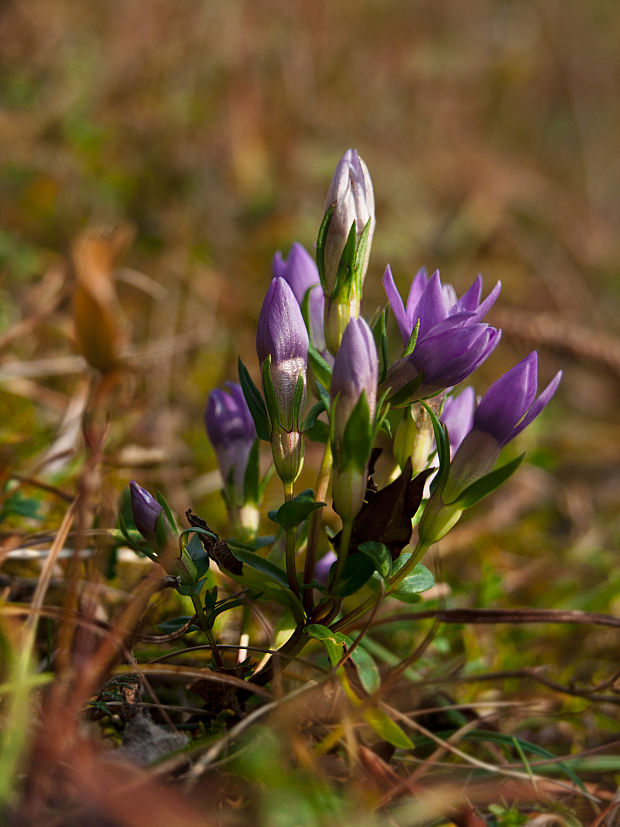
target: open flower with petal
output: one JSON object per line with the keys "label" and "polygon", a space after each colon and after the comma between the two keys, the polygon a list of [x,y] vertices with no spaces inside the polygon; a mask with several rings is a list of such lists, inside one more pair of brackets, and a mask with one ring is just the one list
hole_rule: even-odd
{"label": "open flower with petal", "polygon": [[392,365],[388,371],[385,383],[391,390],[392,397],[399,393],[405,397],[401,402],[427,398],[461,382],[481,365],[498,344],[501,334],[498,330],[482,322],[482,318],[495,301],[501,287],[499,282],[485,300],[481,302],[482,282],[480,275],[459,300],[450,285],[442,285],[438,272],[428,279],[424,270],[420,271],[413,280],[406,307],[400,299],[389,266],[385,271],[383,283],[391,306],[398,323],[403,341],[408,343],[417,325],[417,338],[412,352]]}
{"label": "open flower with petal", "polygon": [[537,398],[537,353],[533,352],[492,384],[474,411],[472,427],[460,444],[450,464],[444,479],[434,492],[425,509],[419,528],[420,541],[429,544],[442,538],[460,517],[463,510],[481,499],[505,481],[519,464],[519,458],[491,473],[503,447],[533,421],[549,402],[558,387],[562,375],[559,371]]}
{"label": "open flower with petal", "polygon": [[466,387],[460,394],[447,396],[444,403],[440,418],[446,426],[448,432],[451,457],[455,454],[463,440],[472,427],[476,401],[475,390],[471,387]]}

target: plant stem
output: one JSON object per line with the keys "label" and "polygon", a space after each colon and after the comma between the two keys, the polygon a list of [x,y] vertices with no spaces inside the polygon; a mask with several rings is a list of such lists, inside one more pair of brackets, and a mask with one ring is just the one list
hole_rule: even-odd
{"label": "plant stem", "polygon": [[[285,532],[286,548],[286,567],[288,582],[291,589],[298,598],[300,594],[297,579],[295,556],[297,527],[287,528]],[[290,501],[293,497],[293,483],[284,483],[285,502]]]}
{"label": "plant stem", "polygon": [[348,518],[343,520],[343,525],[341,533],[340,545],[333,581],[330,591],[333,596],[337,591],[348,555],[353,525],[353,518]]}
{"label": "plant stem", "polygon": [[204,633],[211,648],[216,665],[220,668],[224,668],[224,664],[221,655],[219,651],[212,631],[200,600],[200,597],[196,595],[192,595],[191,597],[199,624]]}
{"label": "plant stem", "polygon": [[[311,583],[314,577],[314,572],[316,561],[316,552],[323,521],[323,508],[315,510],[311,513],[305,561],[303,581],[306,586]],[[332,463],[331,445],[328,440],[325,449],[323,458],[317,478],[315,496],[315,501],[325,501],[331,473]],[[312,589],[306,588],[303,595],[303,603],[306,611],[309,615],[313,608],[313,600]]]}
{"label": "plant stem", "polygon": [[[389,580],[389,586],[383,595],[383,597],[387,597],[407,577],[429,548],[429,544],[418,542],[410,557],[400,571]],[[379,593],[379,595],[373,595],[338,621],[331,627],[333,631],[338,631],[348,626],[372,608],[382,597]]]}

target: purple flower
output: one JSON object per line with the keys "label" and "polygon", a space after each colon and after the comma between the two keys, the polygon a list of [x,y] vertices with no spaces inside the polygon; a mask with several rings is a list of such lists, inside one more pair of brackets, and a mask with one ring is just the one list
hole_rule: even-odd
{"label": "purple flower", "polygon": [[290,286],[298,303],[301,307],[308,290],[310,290],[308,307],[310,320],[310,337],[314,346],[320,351],[325,350],[324,323],[324,297],[320,282],[318,270],[314,260],[301,244],[295,242],[292,246],[287,261],[279,251],[275,254],[272,265],[273,275],[284,279]]}
{"label": "purple flower", "polygon": [[428,334],[416,343],[413,353],[395,363],[389,368],[385,382],[385,387],[390,387],[392,396],[405,388],[409,383],[415,383],[407,395],[408,402],[436,395],[446,388],[459,384],[482,364],[498,344],[501,336],[501,331],[483,323],[470,323],[460,315],[446,319],[433,326]]}
{"label": "purple flower", "polygon": [[330,550],[317,561],[314,574],[315,580],[320,584],[326,586],[328,585],[329,577],[329,573],[332,566],[337,559],[337,555],[334,551]]}
{"label": "purple flower", "polygon": [[325,209],[334,208],[327,233],[325,248],[325,286],[328,293],[332,292],[335,282],[339,262],[352,225],[355,221],[358,242],[369,220],[370,222],[367,257],[362,268],[362,282],[367,267],[367,263],[375,222],[375,211],[374,194],[368,168],[355,149],[348,149],[339,162],[333,175],[327,195]]}
{"label": "purple flower", "polygon": [[481,304],[482,278],[479,274],[469,289],[458,299],[452,285],[442,285],[438,270],[429,280],[424,268],[417,272],[411,285],[406,305],[405,307],[395,285],[389,264],[383,275],[383,284],[391,308],[398,324],[404,344],[408,343],[412,332],[419,320],[418,342],[426,336],[436,324],[449,318],[466,320],[468,324],[479,323],[495,302],[501,289],[501,282],[497,283],[487,298]]}
{"label": "purple flower", "polygon": [[472,429],[476,401],[474,389],[467,386],[461,393],[455,396],[448,396],[445,401],[440,419],[447,426],[451,455],[454,455],[466,435]]}
{"label": "purple flower", "polygon": [[559,371],[536,399],[538,358],[535,350],[492,384],[476,408],[473,418],[473,426],[460,445],[452,461],[443,497],[444,502],[453,502],[466,487],[490,471],[497,459],[502,448],[534,420],[549,402],[558,387],[562,375]]}
{"label": "purple flower", "polygon": [[280,421],[286,430],[293,430],[293,401],[298,379],[300,375],[305,385],[309,339],[301,311],[291,287],[282,277],[276,277],[272,281],[262,306],[258,321],[256,343],[258,356],[261,368],[268,356],[271,356],[271,377],[275,391]]}
{"label": "purple flower", "polygon": [[244,500],[244,481],[249,455],[256,438],[256,428],[239,384],[227,381],[228,393],[220,389],[213,390],[210,395],[205,413],[205,424],[209,438],[215,449],[225,489],[231,484],[237,503],[242,504]]}
{"label": "purple flower", "polygon": [[130,501],[134,522],[139,532],[146,541],[151,544],[156,543],[156,528],[159,517],[163,509],[159,503],[149,492],[134,481],[130,481]]}
{"label": "purple flower", "polygon": [[403,340],[406,344],[419,321],[417,340],[413,352],[390,367],[385,383],[394,395],[411,383],[418,383],[411,387],[408,397],[410,401],[435,395],[447,387],[458,384],[473,372],[490,354],[499,342],[501,332],[480,321],[495,301],[501,288],[499,281],[484,302],[480,302],[483,281],[479,275],[467,292],[458,300],[451,285],[442,285],[438,271],[429,280],[424,270],[419,271],[412,283],[406,307],[402,303],[388,265],[383,278],[384,288],[400,329]]}

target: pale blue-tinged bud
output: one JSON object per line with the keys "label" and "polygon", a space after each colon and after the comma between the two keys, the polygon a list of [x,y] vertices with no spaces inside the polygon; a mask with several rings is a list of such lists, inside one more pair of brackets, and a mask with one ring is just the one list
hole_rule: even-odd
{"label": "pale blue-tinged bud", "polygon": [[363,265],[360,280],[362,284],[365,275],[375,222],[375,207],[373,187],[368,168],[355,149],[348,149],[339,162],[332,178],[326,199],[325,210],[334,207],[327,233],[325,248],[325,274],[326,292],[331,293],[334,287],[340,259],[353,223],[355,223],[358,242],[366,226],[370,222],[366,259]]}
{"label": "pale blue-tinged bud", "polygon": [[156,531],[158,520],[163,509],[159,502],[145,489],[134,481],[130,481],[130,501],[133,518],[137,529],[147,543],[152,545],[156,544]]}
{"label": "pale blue-tinged bud", "polygon": [[320,352],[325,350],[324,321],[324,297],[316,264],[314,260],[301,244],[293,243],[288,257],[285,261],[280,251],[275,254],[272,265],[273,275],[285,279],[291,288],[301,308],[309,290],[308,309],[310,325],[310,338],[315,348]]}

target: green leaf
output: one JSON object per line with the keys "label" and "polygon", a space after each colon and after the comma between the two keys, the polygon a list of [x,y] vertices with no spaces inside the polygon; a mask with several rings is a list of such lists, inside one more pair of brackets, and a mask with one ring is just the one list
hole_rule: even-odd
{"label": "green leaf", "polygon": [[342,469],[352,466],[361,471],[365,470],[372,447],[373,435],[370,420],[370,413],[365,390],[363,390],[345,426],[342,443],[342,453],[339,464]]}
{"label": "green leaf", "polygon": [[268,515],[271,520],[286,530],[290,530],[298,525],[310,515],[315,509],[325,507],[326,503],[313,501],[313,493],[310,489],[297,495],[294,499],[284,503],[277,511],[270,511]]}
{"label": "green leaf", "polygon": [[324,216],[319,229],[316,246],[316,261],[320,280],[324,291],[326,292],[327,288],[325,276],[325,267],[324,256],[325,244],[328,230],[335,207],[333,203],[327,210]]}
{"label": "green leaf", "polygon": [[[187,624],[187,622],[192,618],[189,616],[180,616],[163,622],[157,625],[157,630],[162,634],[170,634],[175,632]],[[194,623],[189,627],[188,632],[197,630],[198,628]]]}
{"label": "green leaf", "polygon": [[306,438],[319,443],[326,444],[329,439],[329,425],[323,421],[317,420],[313,426],[308,430],[305,433]]}
{"label": "green leaf", "polygon": [[446,503],[450,505],[456,504],[463,509],[471,507],[503,484],[517,469],[523,460],[525,453],[510,462],[487,474],[466,488],[453,503]]}
{"label": "green leaf", "polygon": [[[351,653],[350,660],[355,667],[358,677],[363,688],[368,694],[372,694],[380,689],[381,683],[379,671],[371,655],[359,643]],[[348,646],[352,645],[352,641],[346,645]]]}
{"label": "green leaf", "polygon": [[398,724],[394,721],[382,710],[376,707],[368,707],[364,712],[364,718],[371,728],[382,738],[394,746],[398,748],[410,750],[414,749],[414,745],[410,739]]}
{"label": "green leaf", "polygon": [[369,556],[356,553],[348,556],[344,566],[340,583],[338,589],[338,596],[343,597],[353,594],[365,584],[371,577],[375,569],[375,563]]}
{"label": "green leaf", "polygon": [[[391,596],[403,602],[417,602],[419,594],[431,588],[434,584],[434,575],[422,563],[418,563],[410,574],[394,589],[389,592]],[[391,576],[394,577],[402,568],[411,556],[410,553],[405,552],[394,562]]]}
{"label": "green leaf", "polygon": [[253,381],[247,369],[239,357],[238,364],[238,371],[239,379],[243,394],[253,419],[258,437],[263,440],[269,442],[271,441],[271,428],[264,400],[259,390]]}
{"label": "green leaf", "polygon": [[205,550],[201,539],[198,533],[194,533],[190,540],[185,546],[185,550],[192,561],[196,569],[196,575],[199,579],[206,575],[210,564],[210,560]]}
{"label": "green leaf", "polygon": [[286,572],[277,566],[269,560],[262,557],[255,552],[245,550],[236,544],[232,545],[233,541],[229,541],[229,547],[234,557],[241,562],[260,572],[288,589],[289,587]]}
{"label": "green leaf", "polygon": [[389,549],[383,543],[371,541],[367,541],[359,544],[358,549],[365,554],[371,559],[376,570],[383,579],[387,579],[390,575],[392,568],[392,558]]}
{"label": "green leaf", "polygon": [[319,381],[315,381],[315,386],[319,397],[323,404],[325,410],[329,415],[331,405],[329,392],[327,388],[330,384],[325,385]]}
{"label": "green leaf", "polygon": [[204,578],[200,580],[188,583],[180,583],[176,588],[179,594],[186,596],[198,596],[206,582]]}

